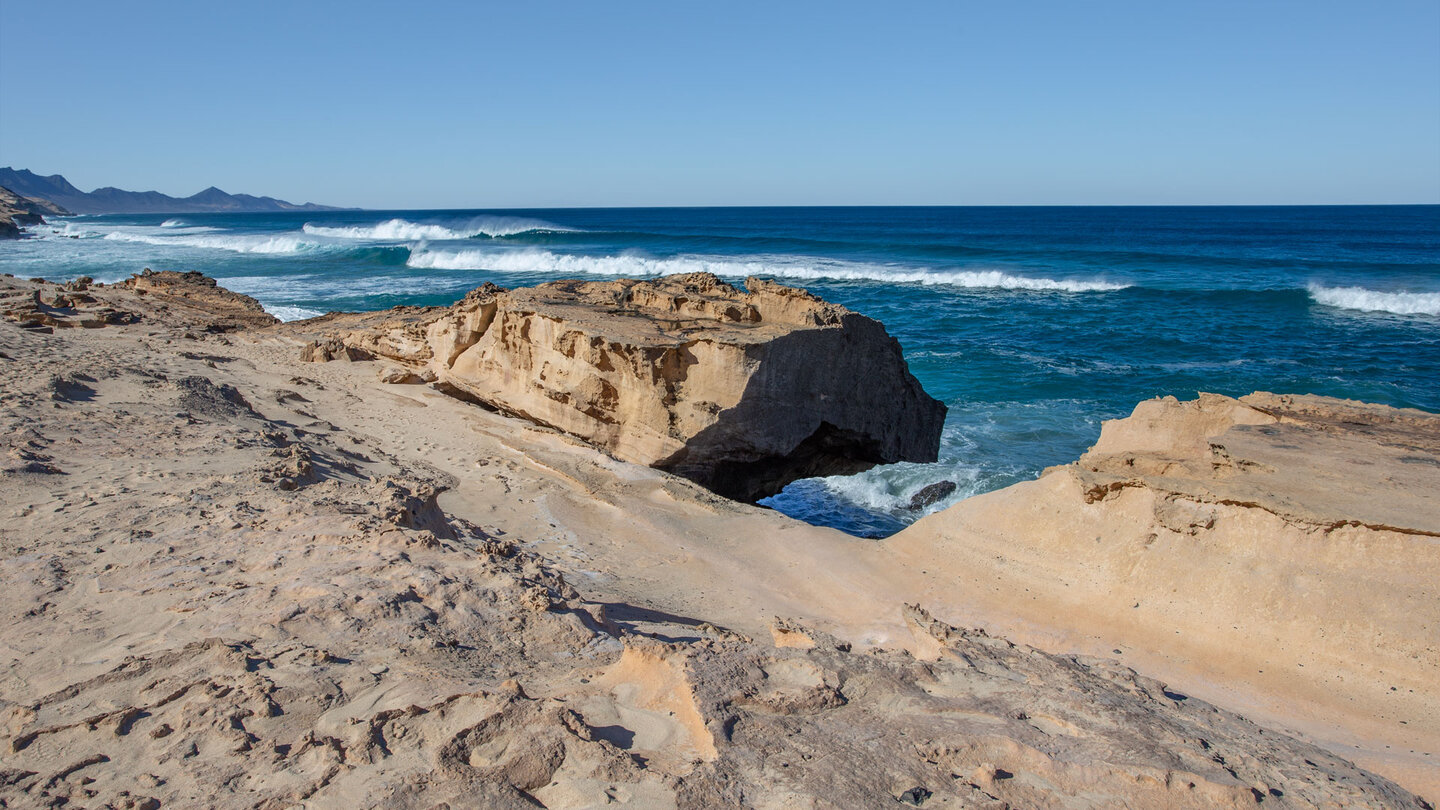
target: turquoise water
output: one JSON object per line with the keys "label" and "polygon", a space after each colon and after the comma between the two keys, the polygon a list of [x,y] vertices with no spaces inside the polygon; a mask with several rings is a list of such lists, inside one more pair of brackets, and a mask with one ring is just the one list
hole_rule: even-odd
{"label": "turquoise water", "polygon": [[904,508],[919,488],[942,479],[958,483],[956,494],[934,507],[1035,476],[1043,467],[1070,461],[1095,441],[1101,420],[1124,416],[1142,398],[1210,391],[1235,395],[1257,390],[1323,394],[1440,411],[1440,206],[1387,207],[578,209],[522,211],[423,211],[75,217],[39,229],[36,238],[0,245],[0,272],[60,279],[84,274],[112,282],[144,268],[204,271],[288,319],[330,310],[449,303],[485,280],[512,287],[563,277],[614,278],[708,270],[733,281],[755,274],[803,287],[880,320],[901,342],[914,374],[950,408],[938,464],[896,464],[853,477],[800,481],[766,503],[800,518],[872,537],[894,532],[918,516]]}

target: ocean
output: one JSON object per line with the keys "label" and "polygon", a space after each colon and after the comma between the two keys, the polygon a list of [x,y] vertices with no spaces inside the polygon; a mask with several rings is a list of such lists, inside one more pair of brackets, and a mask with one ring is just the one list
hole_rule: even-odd
{"label": "ocean", "polygon": [[[1200,390],[1238,396],[1255,390],[1319,394],[1440,411],[1440,206],[1336,207],[1005,207],[578,209],[506,211],[351,211],[268,214],[105,215],[58,219],[19,242],[0,243],[0,272],[60,280],[86,275],[111,283],[142,269],[202,271],[288,320],[335,310],[368,310],[403,304],[449,304],[483,281],[516,287],[561,278],[645,277],[705,270],[735,282],[753,274],[801,287],[880,320],[901,343],[913,374],[949,407],[938,463],[887,465],[856,476],[803,480],[763,503],[803,520],[880,538],[962,498],[1036,477],[1046,466],[1070,462],[1095,441],[1103,420],[1125,416],[1140,400],[1166,395],[1192,399]],[[913,493],[938,480],[957,484],[954,494],[922,511],[908,509]]]}

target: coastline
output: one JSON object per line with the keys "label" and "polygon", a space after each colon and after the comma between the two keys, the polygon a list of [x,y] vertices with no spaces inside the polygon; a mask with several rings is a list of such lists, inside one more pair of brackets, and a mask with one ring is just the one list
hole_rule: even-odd
{"label": "coastline", "polygon": [[[300,339],[263,330],[210,331],[185,312],[147,310],[136,324],[27,335],[5,324],[8,418],[24,424],[29,404],[112,415],[114,436],[79,420],[30,418],[40,435],[24,463],[60,468],[6,476],[18,507],[3,538],[34,558],[14,584],[55,568],[34,545],[92,545],[118,557],[141,553],[130,530],[116,532],[108,521],[123,513],[138,532],[146,499],[161,499],[166,475],[208,483],[197,502],[177,493],[161,501],[176,537],[201,530],[218,543],[279,536],[344,557],[339,518],[306,515],[320,501],[340,503],[345,486],[372,488],[369,502],[345,504],[382,517],[392,496],[401,506],[391,523],[370,529],[394,547],[378,555],[392,564],[427,531],[443,549],[447,522],[474,528],[487,544],[514,545],[515,605],[538,604],[537,644],[571,633],[570,656],[589,655],[618,682],[667,684],[674,677],[673,650],[644,652],[652,641],[680,647],[775,644],[775,650],[824,647],[826,636],[893,656],[944,659],[944,645],[902,606],[917,601],[939,621],[981,628],[1058,654],[1126,649],[1122,661],[1178,690],[1309,736],[1426,796],[1436,795],[1423,770],[1394,768],[1373,733],[1353,743],[1343,735],[1358,715],[1341,705],[1319,702],[1310,718],[1295,710],[1294,684],[1246,681],[1184,648],[1166,648],[1103,623],[1044,622],[980,587],[958,587],[954,570],[938,569],[918,548],[956,515],[947,510],[880,544],[799,523],[772,512],[727,501],[685,480],[611,458],[561,433],[481,410],[423,386],[381,384],[371,363],[299,364]],[[148,585],[112,581],[86,563],[78,583],[52,572],[48,585],[28,587],[42,606],[50,593],[67,593],[51,615],[19,622],[25,640],[5,642],[19,666],[2,687],[20,738],[35,731],[16,706],[104,677],[129,656],[154,656],[180,643],[166,633],[184,621],[120,620],[125,600],[184,583],[171,608],[181,617],[210,602],[247,620],[216,620],[226,634],[261,638],[289,620],[283,597],[263,611],[224,581],[254,574],[260,559],[245,558],[236,570],[201,571],[150,546],[170,542],[143,537],[143,553],[157,555]],[[287,434],[267,447],[249,447],[275,468],[255,474],[248,456],[229,469],[205,454],[249,435],[206,426],[258,418]],[[157,411],[127,428],[124,420],[173,382],[202,376],[188,419]],[[651,731],[703,762],[716,760],[705,706],[697,721]],[[793,676],[788,699],[825,702],[835,686],[801,662],[779,667]],[[511,696],[558,689],[551,661],[517,666]],[[40,636],[58,631],[81,645],[58,661],[41,655]],[[272,526],[238,506],[229,487],[282,516]],[[97,610],[110,603],[109,624],[71,624],[78,610]],[[592,714],[636,717],[642,706],[598,706]],[[412,609],[403,599],[376,614],[387,621]],[[989,497],[1025,500],[1025,484]],[[975,787],[998,791],[995,766]],[[400,688],[400,694],[426,678],[418,667]],[[58,523],[75,536],[58,538],[43,529]],[[340,621],[329,632],[354,636],[356,628]],[[283,571],[289,554],[276,547],[275,569]],[[390,488],[383,483],[385,470],[405,480]],[[667,765],[672,775],[694,773],[678,762]],[[973,515],[978,498],[953,508]],[[967,575],[979,578],[985,569],[967,563]],[[434,640],[423,633],[398,645]],[[287,506],[297,492],[312,500]],[[1421,695],[1430,711],[1440,697]],[[429,576],[449,576],[439,562]],[[409,592],[426,591],[423,575]]]}

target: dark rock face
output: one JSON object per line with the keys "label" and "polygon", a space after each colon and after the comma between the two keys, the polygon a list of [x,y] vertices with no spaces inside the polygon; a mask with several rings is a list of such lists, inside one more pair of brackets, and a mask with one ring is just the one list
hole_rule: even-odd
{"label": "dark rock face", "polygon": [[913,495],[907,508],[913,511],[919,511],[936,503],[954,493],[959,486],[953,481],[941,481],[927,485]]}
{"label": "dark rock face", "polygon": [[877,321],[847,311],[833,324],[820,328],[797,329],[751,349],[758,366],[735,405],[718,413],[713,424],[689,437],[678,452],[651,465],[679,474],[731,499],[752,502],[779,492],[788,484],[801,478],[860,473],[876,465],[904,461],[927,462],[936,460],[946,407],[928,395],[908,370],[899,345]]}
{"label": "dark rock face", "polygon": [[[509,291],[491,287],[473,292],[452,308],[401,310],[379,323],[373,315],[331,317],[297,328],[323,346],[333,341],[431,373],[438,388],[576,436],[626,460],[674,472],[735,500],[752,501],[771,495],[798,478],[859,472],[881,463],[935,460],[946,406],[927,395],[908,369],[899,345],[878,322],[793,288],[752,277],[743,291],[703,272],[648,281],[558,282]],[[308,353],[308,357],[341,356],[333,351]]]}

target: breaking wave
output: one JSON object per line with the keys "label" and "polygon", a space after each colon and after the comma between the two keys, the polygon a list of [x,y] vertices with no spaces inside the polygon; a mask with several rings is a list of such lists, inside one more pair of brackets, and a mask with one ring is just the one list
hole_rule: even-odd
{"label": "breaking wave", "polygon": [[604,256],[564,254],[536,250],[514,251],[436,251],[416,249],[406,264],[414,268],[457,270],[480,269],[502,272],[548,273],[646,277],[706,272],[725,277],[766,276],[803,279],[858,280],[993,289],[1075,292],[1098,292],[1125,289],[1128,285],[1095,280],[1070,280],[1020,276],[993,270],[961,271],[931,271],[914,268],[847,262],[811,257],[761,257],[748,261],[699,256],[657,258],[627,254]]}
{"label": "breaking wave", "polygon": [[263,309],[283,322],[296,321],[320,316],[326,313],[302,307],[279,305],[266,305]]}
{"label": "breaking wave", "polygon": [[463,226],[451,227],[435,224],[420,224],[397,218],[369,226],[328,227],[306,223],[302,229],[306,234],[344,239],[388,241],[455,240],[483,237],[502,237],[534,232],[570,232],[574,229],[539,220],[516,217],[498,217],[486,216],[473,219]]}
{"label": "breaking wave", "polygon": [[1311,283],[1308,288],[1309,295],[1316,302],[1323,305],[1345,309],[1373,312],[1384,312],[1407,315],[1440,315],[1440,292],[1382,292],[1359,287],[1326,287]]}
{"label": "breaking wave", "polygon": [[179,219],[169,219],[161,223],[160,227],[167,228],[185,227],[189,224]]}
{"label": "breaking wave", "polygon": [[204,236],[196,235],[174,236],[154,236],[141,233],[113,232],[105,235],[105,240],[141,243],[162,246],[185,246],[227,250],[238,253],[259,254],[293,254],[322,247],[322,243],[287,235],[269,236]]}
{"label": "breaking wave", "polygon": [[95,231],[82,227],[71,221],[67,221],[59,224],[52,223],[43,230],[36,233],[62,238],[86,238],[100,235]]}

